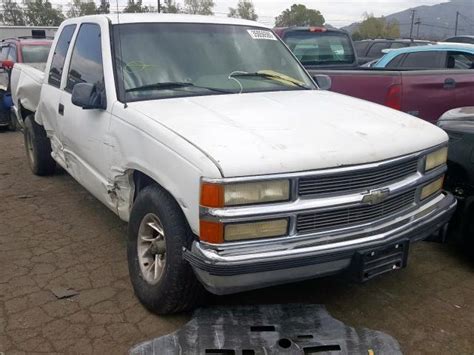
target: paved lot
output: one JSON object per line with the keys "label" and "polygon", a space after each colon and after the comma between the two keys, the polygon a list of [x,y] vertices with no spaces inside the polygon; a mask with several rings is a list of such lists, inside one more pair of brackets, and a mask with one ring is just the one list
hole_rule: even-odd
{"label": "paved lot", "polygon": [[[126,226],[112,213],[98,202],[65,173],[46,178],[33,177],[25,163],[21,133],[2,132],[0,137],[0,352],[11,354],[27,352],[68,353],[125,353],[128,348],[141,341],[165,334],[179,328],[189,319],[189,315],[158,317],[145,311],[134,297],[128,278],[124,237]],[[366,327],[383,331],[397,338],[406,353],[474,353],[474,262],[453,248],[431,243],[420,243],[412,249],[408,268],[363,285],[351,284],[341,278],[329,278],[220,298],[209,298],[212,304],[293,303],[324,303],[332,315],[351,326]],[[55,287],[68,287],[78,291],[80,295],[67,299],[58,300],[51,291]]]}

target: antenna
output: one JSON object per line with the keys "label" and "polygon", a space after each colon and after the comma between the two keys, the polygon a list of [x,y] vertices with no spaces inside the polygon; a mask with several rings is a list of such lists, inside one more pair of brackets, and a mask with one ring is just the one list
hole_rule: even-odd
{"label": "antenna", "polygon": [[124,92],[124,108],[128,107],[126,100],[125,82],[125,78],[123,64],[123,55],[121,41],[121,28],[120,24],[119,7],[118,0],[116,0],[117,16],[118,36],[119,48],[120,56],[120,60],[119,64],[121,69]]}

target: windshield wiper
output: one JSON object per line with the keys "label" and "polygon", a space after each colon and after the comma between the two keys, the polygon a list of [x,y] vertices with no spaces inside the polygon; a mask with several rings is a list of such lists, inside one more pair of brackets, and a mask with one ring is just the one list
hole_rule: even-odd
{"label": "windshield wiper", "polygon": [[293,85],[304,89],[311,90],[311,88],[307,86],[302,82],[287,75],[276,72],[269,70],[263,70],[256,72],[251,72],[237,71],[230,74],[228,78],[237,77],[259,77],[272,80],[282,84],[287,84],[288,87]]}
{"label": "windshield wiper", "polygon": [[231,93],[233,92],[209,87],[198,86],[192,83],[188,82],[159,82],[157,83],[149,84],[136,87],[124,90],[127,92],[144,91],[167,90],[171,90],[188,87],[208,90],[221,93]]}

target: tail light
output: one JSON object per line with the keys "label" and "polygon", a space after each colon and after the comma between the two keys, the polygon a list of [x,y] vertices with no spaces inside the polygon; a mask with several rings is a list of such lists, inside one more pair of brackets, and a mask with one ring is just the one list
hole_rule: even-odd
{"label": "tail light", "polygon": [[392,108],[392,109],[401,110],[402,104],[401,106],[402,90],[401,85],[397,84],[390,86],[385,101],[385,106]]}

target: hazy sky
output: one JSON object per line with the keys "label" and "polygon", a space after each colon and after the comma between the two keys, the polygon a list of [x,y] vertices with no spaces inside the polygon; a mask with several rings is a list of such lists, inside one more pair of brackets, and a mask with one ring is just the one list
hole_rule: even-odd
{"label": "hazy sky", "polygon": [[[281,12],[295,3],[300,3],[307,6],[321,11],[325,18],[327,23],[337,27],[341,27],[360,20],[364,12],[372,13],[377,16],[388,15],[395,12],[422,5],[433,5],[443,2],[447,2],[450,0],[345,0],[253,0],[260,22],[273,26],[274,17],[278,16]],[[219,16],[225,16],[228,12],[228,7],[234,7],[239,0],[214,0],[216,5],[214,9],[215,14]],[[72,2],[72,0],[50,0],[54,5],[63,5],[66,10],[67,4]],[[157,0],[142,0],[144,5],[151,5],[156,7]],[[127,0],[118,0],[119,6],[122,9],[127,4]],[[110,0],[112,12],[117,0],[115,0]],[[175,0],[182,5],[184,0]],[[97,4],[100,0],[95,0]]]}
{"label": "hazy sky", "polygon": [[[321,11],[327,22],[337,27],[340,27],[360,20],[364,12],[371,12],[377,16],[386,15],[413,7],[424,5],[432,5],[449,1],[437,0],[365,0],[302,0],[298,1],[294,0],[253,0],[255,6],[261,22],[266,23],[272,22],[274,17],[278,15],[284,10],[296,2]],[[236,0],[215,0],[216,3],[215,12],[227,12],[229,6],[235,6]]]}

